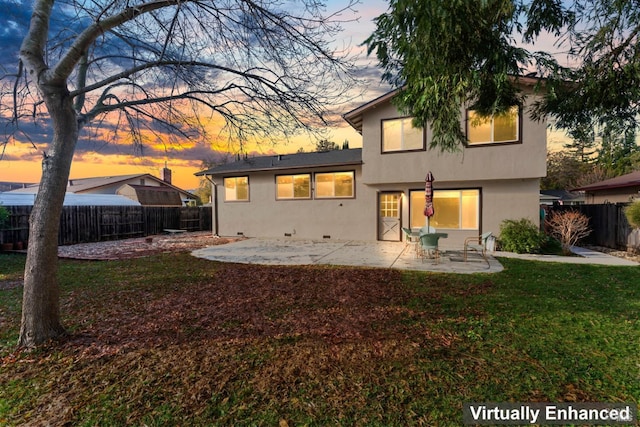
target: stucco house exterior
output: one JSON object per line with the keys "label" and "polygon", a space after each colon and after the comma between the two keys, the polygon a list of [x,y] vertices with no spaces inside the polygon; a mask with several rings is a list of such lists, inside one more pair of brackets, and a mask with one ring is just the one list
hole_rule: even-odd
{"label": "stucco house exterior", "polygon": [[196,174],[207,176],[213,183],[214,233],[227,236],[368,240],[403,241],[402,227],[421,228],[427,221],[423,213],[425,203],[424,180],[430,170],[436,179],[433,183],[435,215],[429,224],[448,234],[442,246],[460,246],[465,238],[487,231],[498,234],[500,223],[505,219],[529,218],[535,223],[539,223],[539,179],[546,175],[546,122],[530,121],[527,109],[534,100],[532,88],[536,79],[522,78],[520,84],[529,95],[523,108],[513,107],[509,113],[480,123],[471,110],[461,107],[460,124],[470,142],[458,152],[451,153],[429,148],[433,133],[428,125],[421,129],[412,127],[411,118],[404,115],[390,102],[397,92],[391,92],[363,105],[344,115],[344,119],[363,136],[362,149],[256,157],[218,166]]}

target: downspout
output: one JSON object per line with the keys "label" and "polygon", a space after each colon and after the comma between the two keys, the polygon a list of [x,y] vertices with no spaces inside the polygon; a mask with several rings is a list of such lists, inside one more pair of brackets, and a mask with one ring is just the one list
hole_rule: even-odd
{"label": "downspout", "polygon": [[212,184],[212,205],[213,213],[214,217],[213,232],[214,237],[219,237],[218,209],[218,205],[217,184],[208,175],[204,175],[205,179]]}

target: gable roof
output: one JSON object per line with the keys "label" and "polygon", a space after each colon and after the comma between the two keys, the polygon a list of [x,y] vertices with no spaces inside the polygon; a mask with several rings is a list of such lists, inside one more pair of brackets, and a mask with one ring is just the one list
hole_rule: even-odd
{"label": "gable roof", "polygon": [[296,169],[314,167],[355,165],[362,164],[362,148],[357,149],[333,150],[325,152],[299,153],[283,155],[276,155],[253,157],[231,163],[223,164],[195,174],[196,176],[208,175],[217,175],[237,173],[275,170]]}
{"label": "gable roof", "polygon": [[[362,125],[364,113],[379,106],[381,104],[388,101],[397,95],[403,88],[398,88],[380,96],[344,114],[343,119],[347,121],[358,133],[362,134]],[[521,87],[531,87],[544,80],[540,78],[533,76],[514,76],[509,77]]]}
{"label": "gable roof", "polygon": [[401,89],[396,89],[392,91],[382,95],[377,98],[362,105],[344,114],[343,117],[358,133],[362,134],[362,130],[363,114],[370,109],[374,108],[387,101],[391,99],[399,93]]}
{"label": "gable roof", "polygon": [[74,179],[69,179],[68,183],[67,190],[75,193],[79,193],[114,184],[132,179],[143,178],[149,178],[157,180],[158,179],[149,174],[132,174],[130,175],[109,176],[103,177],[94,177]]}
{"label": "gable roof", "polygon": [[620,176],[573,189],[573,190],[584,191],[592,191],[612,189],[637,186],[640,186],[640,171],[636,171],[631,173]]}
{"label": "gable roof", "polygon": [[584,201],[584,194],[565,190],[542,190],[539,192],[543,195],[555,198],[559,200],[566,201]]}
{"label": "gable roof", "polygon": [[131,187],[135,193],[138,202],[145,206],[182,206],[182,200],[179,192],[169,187],[157,186],[151,186],[126,184],[122,187]]}
{"label": "gable roof", "polygon": [[[125,182],[134,179],[149,179],[158,182],[162,185],[170,188],[191,199],[195,199],[197,197],[191,193],[164,181],[148,173],[142,174],[135,174],[99,177],[91,177],[85,178],[69,179],[66,191],[72,193],[80,194],[92,191],[99,188]],[[30,193],[37,193],[39,188],[39,184],[35,184],[28,187],[15,190],[11,192]]]}

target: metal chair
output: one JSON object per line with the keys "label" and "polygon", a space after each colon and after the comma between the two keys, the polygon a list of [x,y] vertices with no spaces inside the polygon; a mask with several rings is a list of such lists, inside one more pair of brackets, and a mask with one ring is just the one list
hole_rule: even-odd
{"label": "metal chair", "polygon": [[426,257],[429,257],[430,253],[434,253],[435,264],[439,263],[440,256],[440,252],[438,248],[438,242],[442,234],[440,233],[427,233],[420,235],[420,248],[421,252],[420,255],[423,262]]}
{"label": "metal chair", "polygon": [[482,257],[487,263],[489,266],[489,261],[487,255],[487,240],[492,236],[492,232],[486,232],[478,236],[470,237],[465,239],[464,246],[464,261],[467,262],[468,252],[469,250],[473,250],[479,253]]}

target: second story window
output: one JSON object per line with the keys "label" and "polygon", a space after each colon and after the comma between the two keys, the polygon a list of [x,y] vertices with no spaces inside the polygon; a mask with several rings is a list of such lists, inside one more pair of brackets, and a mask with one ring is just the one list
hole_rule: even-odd
{"label": "second story window", "polygon": [[468,110],[467,133],[468,145],[476,145],[502,143],[514,143],[520,141],[520,116],[518,106],[513,106],[506,112],[502,114],[489,117],[482,117],[472,110]]}
{"label": "second story window", "polygon": [[241,177],[234,177],[224,178],[225,197],[225,201],[249,201],[249,181],[247,176],[243,176]]}
{"label": "second story window", "polygon": [[382,120],[382,152],[392,152],[403,151],[422,150],[425,148],[424,133],[422,128],[413,128],[411,116],[406,118]]}

